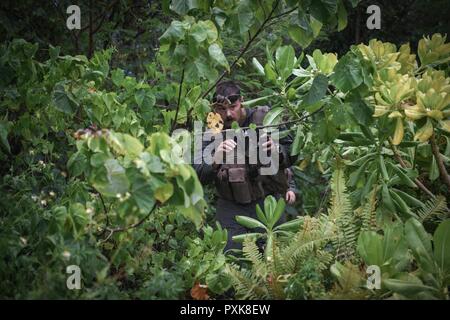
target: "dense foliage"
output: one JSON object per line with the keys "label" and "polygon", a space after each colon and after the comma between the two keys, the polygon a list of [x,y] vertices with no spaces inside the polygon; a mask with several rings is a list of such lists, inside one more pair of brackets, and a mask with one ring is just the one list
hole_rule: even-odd
{"label": "dense foliage", "polygon": [[[387,42],[374,39],[331,53],[318,49],[328,35],[344,30],[359,1],[333,0],[303,1],[292,0],[256,1],[175,1],[127,7],[127,1],[113,2],[96,46],[81,32],[62,46],[25,41],[3,21],[2,26],[15,37],[0,45],[0,229],[0,298],[66,298],[197,299],[220,298],[301,299],[337,298],[374,299],[398,298],[449,299],[450,278],[450,227],[448,201],[450,194],[450,44],[442,33],[427,34],[416,44]],[[211,189],[201,185],[192,166],[182,161],[184,135],[170,135],[176,127],[192,129],[193,120],[205,120],[210,109],[209,98],[216,82],[231,74],[242,81],[248,107],[266,103],[272,106],[263,123],[268,126],[289,123],[287,131],[295,137],[290,154],[297,159],[293,168],[303,200],[293,207],[286,207],[284,201],[266,197],[263,208],[257,207],[258,219],[239,217],[237,222],[259,231],[234,238],[244,243],[241,251],[228,256],[223,253],[228,234],[214,220],[214,195]],[[150,11],[138,34],[127,33],[126,12]],[[67,290],[66,266],[79,265],[82,271],[82,290]],[[151,40],[151,53],[127,51],[126,43],[140,36]],[[378,266],[381,271],[380,289],[366,287],[369,266]],[[111,43],[105,35],[114,30],[122,42]],[[284,213],[291,213],[288,223],[276,225]],[[152,26],[164,27],[156,36]],[[57,20],[49,19],[48,24],[57,28]],[[60,10],[64,2],[50,2]]]}

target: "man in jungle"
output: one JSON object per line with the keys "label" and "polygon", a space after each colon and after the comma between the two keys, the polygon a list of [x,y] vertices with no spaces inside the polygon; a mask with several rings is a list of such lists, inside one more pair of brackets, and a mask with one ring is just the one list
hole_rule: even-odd
{"label": "man in jungle", "polygon": [[[212,164],[208,164],[203,161],[196,161],[194,167],[202,184],[215,183],[218,199],[216,206],[216,219],[228,232],[228,239],[225,250],[242,248],[240,244],[232,240],[233,236],[245,233],[250,231],[237,222],[235,218],[238,215],[248,216],[256,219],[256,204],[263,208],[264,198],[269,195],[279,198],[284,196],[288,204],[293,204],[296,199],[296,188],[292,177],[290,154],[290,146],[293,140],[289,135],[278,142],[266,134],[261,134],[257,145],[266,153],[277,153],[274,158],[278,160],[276,173],[268,175],[261,175],[261,168],[265,166],[258,162],[254,165],[246,158],[245,164],[231,164],[223,159],[228,154],[234,156],[234,161],[238,152],[236,140],[224,138],[212,152]],[[266,106],[260,106],[252,109],[242,106],[243,99],[241,95],[239,86],[232,81],[218,83],[213,99],[212,111],[218,113],[223,121],[223,129],[230,129],[233,122],[237,122],[241,128],[249,127],[252,123],[260,127],[265,116],[270,108]],[[202,147],[203,151],[209,143],[204,141]]]}

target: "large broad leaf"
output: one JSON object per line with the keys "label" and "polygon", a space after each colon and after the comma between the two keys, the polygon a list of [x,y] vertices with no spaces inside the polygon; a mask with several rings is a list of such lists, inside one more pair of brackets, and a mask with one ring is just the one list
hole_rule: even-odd
{"label": "large broad leaf", "polygon": [[200,3],[203,1],[193,0],[172,0],[170,5],[170,9],[180,15],[186,15],[191,9],[198,8],[199,6],[199,1]]}
{"label": "large broad leaf", "polygon": [[283,80],[286,80],[292,73],[296,61],[294,48],[291,46],[281,46],[283,47],[279,47],[276,51],[276,68],[279,74]]}
{"label": "large broad leaf", "polygon": [[389,265],[394,269],[388,268],[394,272],[400,271],[406,267],[409,262],[409,258],[407,253],[408,247],[404,235],[403,224],[399,223],[395,223],[387,226],[384,230],[383,245],[383,259],[385,263],[389,261]]}
{"label": "large broad leaf", "polygon": [[125,170],[119,163],[116,159],[110,159],[106,161],[104,165],[106,169],[106,181],[93,181],[92,183],[95,188],[101,193],[106,196],[114,197],[119,194],[122,195],[128,191],[130,183],[126,175]]}
{"label": "large broad leaf", "polygon": [[209,46],[208,51],[211,58],[221,66],[226,68],[229,72],[230,68],[228,62],[225,56],[222,51],[222,50],[218,44],[213,44]]}
{"label": "large broad leaf", "polygon": [[240,224],[247,228],[251,229],[256,228],[261,228],[266,229],[266,227],[259,221],[250,217],[244,216],[236,216],[236,221]]}
{"label": "large broad leaf", "polygon": [[107,139],[111,147],[118,153],[122,155],[126,155],[132,158],[134,158],[140,155],[144,148],[141,142],[136,138],[130,135],[112,132],[110,132]]}
{"label": "large broad leaf", "polygon": [[427,272],[433,273],[436,272],[434,262],[432,256],[432,252],[431,237],[425,230],[422,224],[415,218],[410,218],[405,224],[405,229],[406,239],[411,250],[420,267]]}
{"label": "large broad leaf", "polygon": [[135,95],[135,99],[139,107],[143,110],[147,110],[151,108],[155,105],[156,100],[154,95],[148,90],[144,89],[140,89],[136,91]]}
{"label": "large broad leaf", "polygon": [[358,86],[363,83],[363,76],[359,60],[353,53],[348,53],[340,59],[335,67],[334,72],[330,79],[335,86],[340,90],[344,92],[350,91]]}
{"label": "large broad leaf", "polygon": [[315,18],[323,23],[327,21],[330,17],[330,16],[334,15],[337,11],[338,6],[337,5],[337,0],[314,0],[316,1],[312,1],[310,7],[311,15],[315,17]]}
{"label": "large broad leaf", "polygon": [[338,4],[338,26],[337,30],[340,31],[342,31],[347,25],[347,13],[344,2],[343,0],[340,0]]}
{"label": "large broad leaf", "polygon": [[142,213],[148,213],[153,208],[155,204],[155,200],[153,196],[153,191],[150,183],[138,175],[135,179],[133,179],[131,190],[131,195],[135,201],[139,208]]}
{"label": "large broad leaf", "polygon": [[373,231],[364,231],[360,233],[357,244],[357,250],[359,254],[367,265],[375,265],[379,266],[383,265],[384,261],[383,254],[383,241],[382,236]]}
{"label": "large broad leaf", "polygon": [[316,103],[324,97],[326,93],[328,84],[328,80],[327,77],[322,74],[319,74],[314,78],[313,82],[309,91],[304,98],[303,101],[304,104],[309,105]]}
{"label": "large broad leaf", "polygon": [[187,26],[186,24],[180,21],[172,21],[171,25],[169,27],[159,39],[161,43],[162,44],[166,43],[177,42],[180,40],[184,39]]}
{"label": "large broad leaf", "polygon": [[271,109],[266,115],[264,118],[263,123],[264,126],[268,125],[277,124],[280,122],[282,112],[285,110],[283,107],[278,107]]}
{"label": "large broad leaf", "polygon": [[282,198],[279,199],[281,200],[278,200],[275,210],[274,210],[272,218],[270,222],[270,227],[273,227],[277,221],[281,218],[281,216],[284,212],[285,206],[286,204],[284,199]]}
{"label": "large broad leaf", "polygon": [[241,0],[236,8],[235,14],[231,15],[231,23],[234,29],[241,35],[245,33],[249,30],[252,25],[255,18],[254,12],[250,6],[249,1],[245,0]]}
{"label": "large broad leaf", "polygon": [[437,263],[440,268],[446,275],[450,275],[450,220],[446,220],[439,225],[434,234],[433,241],[434,239],[434,256]]}
{"label": "large broad leaf", "polygon": [[417,277],[413,276],[409,276],[407,280],[399,279],[387,279],[383,281],[383,284],[390,290],[405,296],[409,298],[414,298],[418,294],[422,292],[427,291],[435,292],[436,290],[435,288],[424,285],[422,283]]}
{"label": "large broad leaf", "polygon": [[69,92],[66,91],[63,83],[57,83],[54,88],[52,95],[53,102],[55,106],[58,110],[70,115],[74,114],[78,105],[78,104],[74,99]]}

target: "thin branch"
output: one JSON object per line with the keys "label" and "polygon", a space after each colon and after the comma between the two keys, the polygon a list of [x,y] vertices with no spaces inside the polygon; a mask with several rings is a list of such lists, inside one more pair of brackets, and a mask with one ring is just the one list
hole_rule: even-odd
{"label": "thin branch", "polygon": [[101,194],[99,192],[99,197],[101,201],[104,211],[106,218],[106,225],[105,232],[106,230],[106,229],[109,225],[109,220],[108,211],[105,204],[104,200]]}
{"label": "thin branch", "polygon": [[441,178],[448,187],[450,190],[450,176],[447,171],[440,153],[438,145],[437,145],[434,132],[433,133],[430,138],[430,143],[432,148],[432,152],[436,160],[440,174]]}
{"label": "thin branch", "polygon": [[179,111],[181,103],[181,97],[184,78],[185,69],[183,68],[180,81],[179,87],[179,91],[177,105],[175,117],[172,123],[171,129],[170,133],[172,133],[175,128],[177,121]]}
{"label": "thin branch", "polygon": [[[252,128],[255,129],[262,129],[266,128],[277,127],[285,125],[294,124],[302,121],[321,111],[326,107],[322,105],[322,107],[315,111],[311,113],[298,118],[294,120],[282,122],[278,124],[267,125],[263,125],[254,127]],[[231,131],[251,129],[252,127],[248,126],[246,127],[240,127],[236,129],[226,129],[221,131],[220,133],[225,133],[229,131]],[[203,132],[199,133],[194,133],[194,135],[197,134],[203,134]]]}
{"label": "thin branch", "polygon": [[268,16],[263,22],[254,35],[250,38],[242,49],[239,54],[230,66],[229,71],[225,70],[213,84],[199,97],[204,98],[216,87],[216,86],[225,76],[226,74],[231,72],[231,70],[235,67],[237,63],[245,53],[246,53],[250,46],[253,42],[263,30],[265,26],[272,18],[272,16],[278,5],[280,1],[278,0],[275,4]]}
{"label": "thin branch", "polygon": [[156,203],[155,203],[152,208],[146,216],[136,223],[129,225],[130,226],[111,228],[106,228],[105,230],[109,231],[109,232],[108,236],[101,242],[105,242],[107,241],[111,238],[114,233],[126,231],[137,227],[141,225],[153,212],[156,208],[157,207]]}
{"label": "thin branch", "polygon": [[[409,166],[405,163],[397,149],[393,144],[391,138],[389,138],[389,143],[392,150],[394,154],[395,159],[396,159],[402,168],[409,168]],[[435,198],[435,195],[427,188],[425,186],[418,178],[415,178],[414,181],[415,184],[423,191],[430,196],[430,197]]]}

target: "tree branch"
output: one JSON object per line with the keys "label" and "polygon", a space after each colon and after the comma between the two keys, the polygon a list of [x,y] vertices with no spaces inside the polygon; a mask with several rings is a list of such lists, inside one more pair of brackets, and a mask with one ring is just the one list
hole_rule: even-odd
{"label": "tree branch", "polygon": [[102,241],[102,242],[106,242],[107,241],[111,238],[114,233],[126,231],[137,227],[141,225],[153,212],[156,208],[157,207],[156,203],[155,203],[152,208],[146,216],[136,223],[132,224],[128,226],[123,227],[109,228],[108,227],[104,230],[109,231],[109,232],[108,236],[103,240]]}
{"label": "tree branch", "polygon": [[[393,144],[391,138],[389,138],[389,143],[392,150],[395,158],[401,166],[403,168],[409,168],[409,166],[405,163],[397,149]],[[415,178],[414,181],[415,184],[423,191],[430,196],[430,197],[435,198],[435,195],[427,188],[425,186],[418,178]]]}
{"label": "tree branch", "polygon": [[265,19],[261,25],[255,33],[247,42],[243,48],[241,50],[239,54],[230,66],[229,72],[225,70],[213,84],[199,97],[204,98],[205,98],[216,86],[225,76],[226,74],[231,72],[231,70],[235,67],[237,63],[246,52],[249,48],[250,46],[253,42],[263,30],[265,26],[272,18],[272,16],[278,5],[280,1],[278,0],[277,1],[269,14],[269,16]]}
{"label": "tree branch", "polygon": [[175,117],[172,123],[172,124],[170,132],[171,134],[175,128],[177,121],[179,111],[181,103],[182,86],[183,86],[184,79],[184,75],[185,69],[183,68],[180,81],[179,87],[179,91],[177,105]]}
{"label": "tree branch", "polygon": [[450,190],[450,176],[447,171],[440,153],[438,145],[437,145],[434,132],[430,138],[430,143],[432,148],[432,152],[436,160],[440,174],[441,178],[448,187]]}

